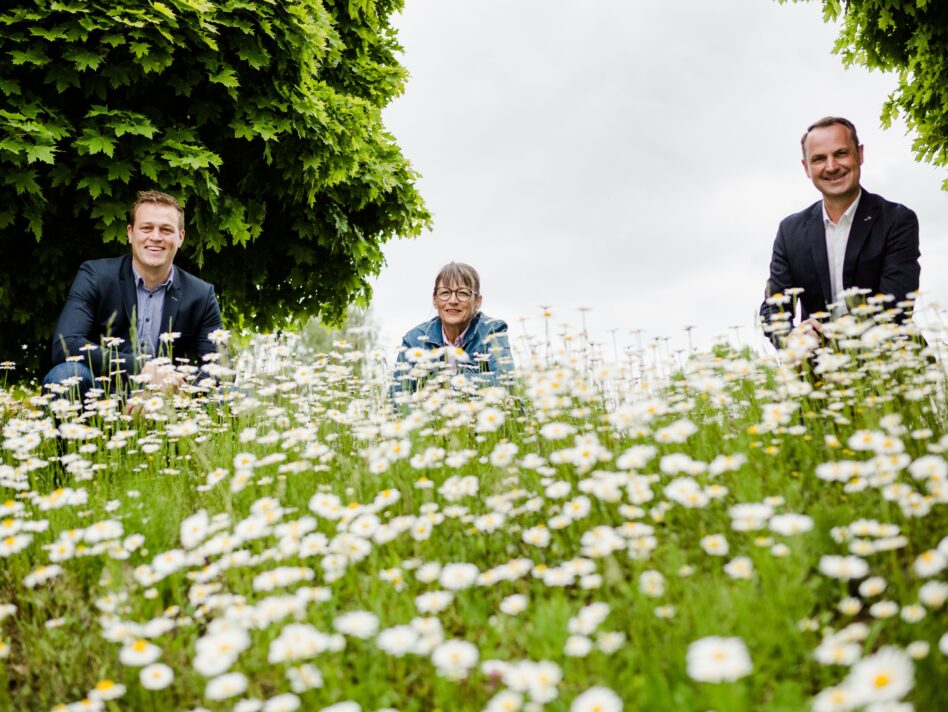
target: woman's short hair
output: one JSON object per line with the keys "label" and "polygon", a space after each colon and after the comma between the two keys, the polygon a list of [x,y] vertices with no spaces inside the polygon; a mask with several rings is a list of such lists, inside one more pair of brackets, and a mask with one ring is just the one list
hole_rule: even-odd
{"label": "woman's short hair", "polygon": [[447,285],[456,284],[465,286],[470,288],[475,294],[479,294],[480,283],[478,273],[475,268],[467,264],[454,262],[452,261],[443,267],[439,272],[435,281],[433,293],[438,289],[439,285]]}

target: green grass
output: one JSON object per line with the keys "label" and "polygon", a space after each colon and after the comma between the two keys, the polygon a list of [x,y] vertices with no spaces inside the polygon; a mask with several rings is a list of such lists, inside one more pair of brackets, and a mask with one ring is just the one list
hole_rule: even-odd
{"label": "green grass", "polygon": [[[563,710],[592,685],[609,687],[629,710],[807,710],[815,694],[846,679],[847,667],[821,665],[812,655],[827,634],[864,622],[863,659],[883,647],[928,642],[928,654],[913,660],[914,684],[905,698],[921,710],[945,708],[948,661],[938,646],[948,626],[945,606],[926,605],[922,621],[873,617],[868,608],[879,598],[914,605],[925,581],[946,581],[945,570],[923,579],[913,571],[914,561],[948,536],[945,482],[910,477],[908,463],[948,450],[943,368],[894,340],[847,347],[852,361],[841,370],[815,374],[809,367],[783,366],[723,347],[690,358],[684,370],[664,381],[649,373],[618,368],[604,381],[573,345],[570,367],[543,362],[524,369],[512,393],[453,386],[437,375],[396,410],[377,368],[345,360],[343,351],[313,361],[311,380],[294,383],[295,363],[243,385],[238,393],[176,399],[142,419],[72,413],[102,434],[83,441],[59,439],[47,404],[10,389],[2,391],[3,480],[26,474],[23,489],[0,488],[7,528],[35,527],[29,547],[2,559],[0,603],[17,607],[0,625],[7,654],[0,662],[0,708],[31,710],[82,701],[102,679],[128,688],[108,709],[232,709],[241,698],[266,699],[291,690],[286,670],[310,662],[322,673],[323,686],[297,693],[304,710],[352,699],[366,709],[485,709],[492,696],[518,682],[483,670],[484,661],[552,661],[562,673],[556,685],[532,689],[550,710]],[[481,572],[521,559],[530,560],[517,574],[462,588],[438,614],[443,638],[465,640],[477,647],[479,663],[453,677],[440,673],[429,653],[389,656],[374,641],[346,635],[344,648],[289,662],[268,662],[270,645],[286,624],[305,622],[328,634],[340,613],[372,611],[381,630],[419,618],[415,596],[443,588],[416,575],[423,564],[469,562]],[[859,594],[859,580],[841,581],[820,573],[820,557],[851,553],[832,531],[866,519],[897,526],[903,546],[863,556],[887,589],[873,598]],[[206,678],[193,669],[197,642],[228,620],[249,632],[251,644],[228,669],[247,675],[247,692],[225,701],[205,698]],[[740,637],[752,661],[752,672],[718,684],[694,680],[685,664],[689,645],[706,636]],[[817,478],[819,464],[847,460],[869,462],[876,452],[849,448],[849,437],[865,429],[908,457],[893,473],[867,472],[862,489]],[[220,551],[197,546],[176,572],[152,582],[145,575],[159,554],[181,548],[180,523],[203,508],[211,516],[213,537],[255,531]],[[164,690],[144,690],[137,667],[120,664],[121,641],[103,637],[120,620],[129,641],[149,636],[176,677]],[[775,514],[794,512],[812,517],[813,529],[786,537],[768,529],[769,516],[748,529],[732,521],[731,506],[768,501]],[[595,644],[585,656],[566,655],[570,619],[594,601],[609,604],[609,614],[589,637]],[[345,527],[385,491],[399,494],[374,512],[382,525],[402,527],[379,541],[352,538]],[[250,606],[309,588],[322,591],[290,615],[247,618]],[[23,578],[51,560],[53,542],[72,535],[75,547],[59,576],[30,589]],[[270,591],[253,590],[255,576],[279,566],[310,567],[314,578]],[[668,498],[668,484],[689,477],[709,499],[691,507]],[[39,502],[59,487],[85,490],[87,501],[43,512]],[[635,445],[654,445],[657,454],[635,470],[619,469],[620,454]],[[83,543],[77,532],[107,519],[121,524],[121,536]],[[318,516],[309,506],[316,493],[335,493],[348,516]],[[662,457],[679,453],[705,465],[691,472],[662,472]],[[454,476],[473,477],[478,491],[449,501],[443,487]],[[257,462],[245,487],[232,490],[239,453],[253,453]],[[649,525],[655,547],[633,556],[627,532]],[[476,415],[487,407],[500,408],[506,417],[496,430],[478,432]],[[661,429],[686,417],[697,428],[680,442],[664,440]],[[722,454],[747,457],[737,469],[712,476],[705,466]],[[637,475],[652,476],[651,500],[632,499],[627,481]],[[664,575],[664,593],[649,597],[639,585],[645,570]],[[650,399],[666,407],[626,420],[611,415]],[[732,579],[723,567],[737,556],[752,561],[750,579]],[[727,556],[708,556],[700,541],[713,533],[728,539]],[[516,616],[500,612],[500,602],[514,593],[526,595],[528,607]],[[522,531],[543,524],[551,534],[545,548],[525,543]],[[539,435],[543,424],[570,424],[576,432],[558,441]],[[275,527],[313,516],[312,531],[296,537]],[[410,461],[430,448],[443,448],[444,457],[421,469]],[[325,567],[337,553],[364,553],[335,574]],[[405,457],[379,465],[379,454],[403,438]],[[595,645],[602,633],[621,633],[623,644],[607,653]],[[494,511],[505,519],[493,532],[477,529],[477,518]],[[837,606],[848,595],[865,599],[860,612],[847,617]],[[516,456],[498,465],[495,457],[501,444],[517,445]],[[131,430],[121,447],[106,447],[116,430]],[[594,544],[613,535],[621,544],[599,552]],[[785,404],[783,420],[768,420],[772,404]],[[208,472],[224,468],[224,479],[207,487]],[[926,512],[912,517],[906,507],[914,497]],[[63,456],[79,455],[87,466],[63,465]],[[188,436],[173,433],[184,421],[196,424]],[[40,432],[40,443],[26,448],[23,436]],[[425,523],[432,524],[428,537],[413,535]],[[164,618],[174,624],[162,632],[154,621]],[[569,521],[562,512],[586,512]]]}

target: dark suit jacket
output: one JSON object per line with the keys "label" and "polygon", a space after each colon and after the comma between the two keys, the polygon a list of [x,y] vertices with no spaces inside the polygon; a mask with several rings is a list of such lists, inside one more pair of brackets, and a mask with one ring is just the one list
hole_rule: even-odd
{"label": "dark suit jacket", "polygon": [[[54,365],[65,361],[67,356],[82,355],[85,362],[89,358],[94,372],[105,373],[109,372],[111,357],[101,346],[102,338],[108,336],[119,337],[125,341],[117,347],[118,355],[124,359],[123,369],[133,373],[139,370],[130,336],[133,311],[138,304],[130,254],[122,257],[85,261],[80,267],[56,326],[52,342],[52,359]],[[211,332],[222,327],[220,311],[211,285],[175,266],[173,281],[165,296],[160,332],[181,332],[172,346],[174,357],[187,356],[200,368],[204,354],[215,351],[215,345],[207,338]],[[88,343],[100,347],[87,352],[79,350]]]}
{"label": "dark suit jacket", "polygon": [[[869,289],[873,293],[890,294],[900,301],[919,287],[919,224],[915,213],[904,206],[863,190],[853,221],[846,248],[843,269],[843,285],[845,289],[856,287]],[[821,200],[803,211],[785,218],[780,224],[774,244],[767,295],[781,293],[794,286],[805,289],[800,296],[802,320],[814,313],[826,310],[831,298],[831,284]],[[759,312],[767,322],[771,314],[783,308],[769,305],[764,301]]]}

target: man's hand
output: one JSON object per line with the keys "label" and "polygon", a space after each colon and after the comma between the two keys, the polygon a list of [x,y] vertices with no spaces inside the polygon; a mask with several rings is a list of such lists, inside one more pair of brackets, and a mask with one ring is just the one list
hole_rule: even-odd
{"label": "man's hand", "polygon": [[[163,395],[177,393],[185,380],[184,375],[178,372],[169,364],[159,364],[148,362],[141,370],[135,380],[144,385],[149,391],[161,393]],[[125,411],[126,415],[138,416],[142,410],[142,397],[134,397],[126,404]]]}
{"label": "man's hand", "polygon": [[143,409],[143,405],[139,397],[133,397],[126,402],[124,412],[126,416],[138,417],[141,413]]}
{"label": "man's hand", "polygon": [[[149,384],[153,386],[158,386],[157,391],[163,394],[177,393],[184,382],[184,376],[176,371],[171,365],[159,365],[149,362],[142,369],[139,375],[143,383]],[[153,388],[148,388],[148,390],[156,390]]]}
{"label": "man's hand", "polygon": [[822,324],[817,319],[809,318],[801,323],[796,329],[808,334],[818,335],[822,335]]}

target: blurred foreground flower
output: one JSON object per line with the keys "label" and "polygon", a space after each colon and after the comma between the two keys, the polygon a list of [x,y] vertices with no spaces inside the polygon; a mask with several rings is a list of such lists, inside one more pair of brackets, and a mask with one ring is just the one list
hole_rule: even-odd
{"label": "blurred foreground flower", "polygon": [[753,666],[745,645],[739,637],[726,638],[715,636],[710,636],[691,643],[688,649],[686,658],[688,675],[694,680],[714,683],[734,681],[753,672]]}

